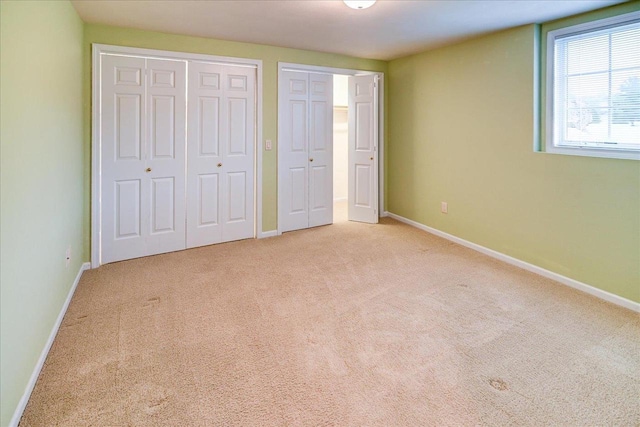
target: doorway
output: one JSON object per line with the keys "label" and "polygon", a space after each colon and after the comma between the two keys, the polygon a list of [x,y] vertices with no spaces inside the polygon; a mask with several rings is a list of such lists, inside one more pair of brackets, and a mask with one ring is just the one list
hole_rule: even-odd
{"label": "doorway", "polygon": [[333,199],[334,203],[333,210],[333,223],[348,221],[348,108],[348,75],[334,74],[333,79]]}
{"label": "doorway", "polygon": [[285,232],[349,220],[376,224],[384,205],[383,189],[384,81],[383,73],[368,71],[279,63],[278,84],[278,234]]}

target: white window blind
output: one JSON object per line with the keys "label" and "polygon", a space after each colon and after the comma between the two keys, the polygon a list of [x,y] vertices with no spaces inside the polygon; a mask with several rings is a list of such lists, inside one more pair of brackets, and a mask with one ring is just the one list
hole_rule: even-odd
{"label": "white window blind", "polygon": [[570,148],[640,152],[640,13],[633,13],[618,19],[612,24],[610,19],[549,32],[549,46],[552,50],[552,71],[551,92],[552,120],[551,139],[553,148]]}

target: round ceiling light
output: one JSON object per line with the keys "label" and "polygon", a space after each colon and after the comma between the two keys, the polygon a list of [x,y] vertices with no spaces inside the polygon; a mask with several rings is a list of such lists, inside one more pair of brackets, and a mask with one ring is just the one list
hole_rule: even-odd
{"label": "round ceiling light", "polygon": [[376,4],[376,0],[343,0],[344,3],[349,7],[353,9],[365,9],[371,7],[375,2]]}

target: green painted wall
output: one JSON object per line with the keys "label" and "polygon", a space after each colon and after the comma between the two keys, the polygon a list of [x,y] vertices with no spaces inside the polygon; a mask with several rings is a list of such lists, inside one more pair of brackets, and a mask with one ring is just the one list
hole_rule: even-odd
{"label": "green painted wall", "polygon": [[[174,51],[256,59],[263,60],[263,140],[270,139],[274,140],[274,151],[263,151],[263,230],[268,231],[277,228],[277,171],[277,62],[285,62],[387,72],[387,63],[382,61],[363,59],[339,55],[253,44],[184,36],[98,25],[85,24],[84,39],[85,68],[84,72],[85,96],[85,147],[90,147],[90,138],[91,43],[95,43]],[[90,177],[90,151],[87,148],[85,161],[86,173]],[[85,230],[90,230],[89,205],[87,205],[85,215]],[[90,186],[87,180],[85,194],[89,197]],[[87,250],[90,244],[87,240]]]}
{"label": "green painted wall", "polygon": [[[608,159],[546,154],[534,151],[537,106],[534,80],[538,72],[535,55],[537,26],[529,25],[389,62],[389,138],[387,144],[387,209],[394,213],[640,303],[640,161]],[[449,214],[440,213],[440,201],[449,202]],[[581,18],[593,18],[612,11],[604,10]],[[624,5],[615,9],[618,14],[631,6]],[[547,28],[563,23],[551,23]]]}
{"label": "green painted wall", "polygon": [[[0,5],[0,208],[1,247],[0,258],[1,341],[0,348],[1,372],[1,387],[0,426],[8,424],[21,397],[84,258],[83,213],[85,202],[83,191],[84,174],[82,120],[82,48],[83,24],[69,2],[33,1],[26,2],[2,1]],[[72,263],[65,269],[65,251],[69,245],[72,249]]]}

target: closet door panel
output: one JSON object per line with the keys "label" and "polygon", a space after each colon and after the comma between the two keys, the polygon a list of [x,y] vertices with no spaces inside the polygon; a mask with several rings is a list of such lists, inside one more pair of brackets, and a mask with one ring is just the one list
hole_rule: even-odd
{"label": "closet door panel", "polygon": [[310,163],[309,182],[309,227],[331,224],[333,220],[333,75],[319,74],[310,74],[309,81],[309,98],[310,102],[309,121],[310,134],[309,149],[309,157],[314,160]]}
{"label": "closet door panel", "polygon": [[348,195],[349,205],[348,217],[350,221],[357,221],[371,223],[378,223],[378,218],[377,208],[378,204],[378,158],[376,146],[378,142],[378,106],[377,101],[378,97],[376,76],[370,75],[349,77],[349,155],[348,166],[349,174]]}
{"label": "closet door panel", "polygon": [[255,218],[254,196],[255,122],[255,68],[225,66],[222,83],[224,92],[223,115],[226,121],[221,141],[223,155],[222,178],[225,199],[222,214],[222,241],[229,241],[250,238],[254,236]]}
{"label": "closet door panel", "polygon": [[141,224],[140,207],[141,195],[140,180],[123,180],[115,182],[115,238],[116,240],[140,237],[141,233]]}
{"label": "closet door panel", "polygon": [[255,68],[193,62],[189,63],[189,122],[187,174],[187,247],[194,247],[253,237],[255,222],[254,194],[255,124]]}
{"label": "closet door panel", "polygon": [[176,148],[176,132],[174,127],[176,122],[176,109],[174,96],[167,96],[158,95],[152,96],[150,105],[151,113],[150,141],[151,143],[151,159],[174,159]]}
{"label": "closet door panel", "polygon": [[184,249],[185,245],[185,178],[186,62],[159,60],[105,54],[101,59],[101,131],[102,263],[110,262]]}
{"label": "closet door panel", "polygon": [[148,206],[145,202],[149,196],[146,186],[148,181],[145,171],[146,166],[144,149],[146,116],[145,95],[145,82],[146,64],[145,59],[111,55],[101,58],[101,79],[100,94],[102,115],[101,120],[101,173],[102,223],[101,238],[103,263],[145,256],[147,252],[145,239],[149,225]]}
{"label": "closet door panel", "polygon": [[197,215],[197,224],[200,226],[214,226],[219,225],[219,215],[220,217],[219,203],[220,183],[219,174],[200,174],[198,177],[198,193],[199,201],[196,211],[193,213]]}
{"label": "closet door panel", "polygon": [[279,137],[278,154],[279,158],[278,179],[279,184],[278,205],[278,222],[280,231],[285,232],[309,227],[309,167],[311,163],[309,153],[309,135],[309,73],[283,71],[280,76],[279,95]]}
{"label": "closet door panel", "polygon": [[221,215],[224,201],[220,194],[223,185],[221,136],[226,132],[226,122],[223,112],[224,99],[221,84],[223,77],[223,69],[222,65],[194,62],[189,62],[188,113],[187,206],[187,247],[196,247],[220,242],[222,237]]}
{"label": "closet door panel", "polygon": [[149,197],[142,202],[148,204],[149,218],[147,244],[147,255],[169,252],[184,249],[186,234],[185,222],[186,208],[185,177],[186,133],[186,62],[165,60],[147,59],[147,104],[148,108],[147,129],[146,171],[144,176],[149,180],[145,184]]}
{"label": "closet door panel", "polygon": [[152,179],[152,190],[151,194],[152,198],[151,207],[151,234],[168,233],[176,231],[176,214],[180,214],[175,210],[176,187],[174,177],[167,177]]}

